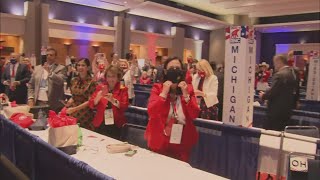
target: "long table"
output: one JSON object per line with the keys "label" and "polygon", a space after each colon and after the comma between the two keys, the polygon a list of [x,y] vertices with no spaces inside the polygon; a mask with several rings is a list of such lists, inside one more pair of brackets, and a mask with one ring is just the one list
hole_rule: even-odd
{"label": "long table", "polygon": [[[106,145],[111,144],[117,144],[122,142],[82,128],[83,138],[83,145],[73,157],[88,164],[98,171],[103,173],[116,179],[125,180],[141,180],[146,179],[161,180],[165,179],[170,180],[180,179],[189,180],[199,179],[204,180],[214,180],[225,179],[225,178],[209,173],[193,168],[187,163],[152,152],[143,148],[135,147],[138,153],[131,157],[124,156],[124,153],[114,154],[109,154],[106,149]],[[28,131],[47,142],[48,138],[48,130],[43,131]]]}
{"label": "long table", "polygon": [[[40,176],[50,178],[49,172],[54,173],[61,173],[60,177],[64,177],[62,172],[56,172],[62,168],[64,169],[69,168],[70,170],[79,169],[85,169],[86,173],[80,171],[77,175],[76,171],[71,173],[67,178],[71,178],[74,173],[74,180],[83,173],[88,174],[97,174],[95,179],[109,179],[108,177],[124,180],[128,179],[132,180],[137,179],[187,179],[202,179],[206,180],[219,179],[225,179],[225,178],[193,168],[187,163],[154,153],[143,148],[135,147],[138,152],[132,157],[125,156],[124,153],[114,154],[109,154],[106,149],[106,144],[116,144],[121,142],[116,140],[82,128],[83,138],[83,146],[81,146],[76,154],[69,156],[46,143],[48,139],[48,130],[42,131],[27,131],[19,127],[6,119],[1,118],[2,126],[0,130],[1,136],[7,133],[8,129],[13,130],[14,137],[7,139],[6,137],[0,137],[0,145],[4,150],[6,145],[11,146],[6,149],[12,149],[14,154],[9,159],[29,173],[28,176],[32,179],[39,179]],[[41,154],[50,153],[53,150],[55,157],[45,157],[37,158]],[[54,164],[47,166],[54,169],[45,168],[46,165],[38,164]],[[42,169],[38,173],[34,168]],[[107,175],[104,178],[100,173]],[[41,161],[41,163],[35,163],[35,161]],[[58,162],[64,162],[67,164],[61,164]],[[15,143],[20,139],[20,143]],[[90,164],[90,168],[86,167]],[[46,176],[42,174],[48,174]],[[79,179],[85,179],[84,177]],[[31,155],[27,153],[32,153]]]}

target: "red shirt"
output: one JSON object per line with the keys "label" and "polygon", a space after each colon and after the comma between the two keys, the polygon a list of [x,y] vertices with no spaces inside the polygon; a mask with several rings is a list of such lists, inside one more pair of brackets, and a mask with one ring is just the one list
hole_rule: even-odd
{"label": "red shirt", "polygon": [[[113,105],[112,106],[112,107],[114,118],[115,125],[120,128],[126,123],[126,119],[124,115],[126,110],[127,109],[129,104],[128,99],[128,88],[126,87],[122,89],[120,89],[120,83],[118,82],[115,86],[113,91],[112,93],[114,98],[118,100],[120,106],[119,108]],[[91,97],[89,101],[89,107],[93,109],[93,108],[97,108],[97,112],[94,118],[92,123],[94,127],[98,127],[103,123],[104,117],[104,112],[106,108],[108,105],[108,100],[104,97],[102,97],[98,104],[95,107],[94,102],[94,100],[96,97],[98,93],[102,88],[105,85],[101,84],[97,86],[96,90]]]}
{"label": "red shirt", "polygon": [[[163,132],[167,121],[170,109],[170,98],[169,96],[165,99],[158,95],[162,92],[163,84],[157,83],[153,85],[153,86],[149,100],[148,108],[149,120],[145,134],[145,137],[148,143],[149,148],[154,151],[161,150],[165,145],[169,143],[169,137],[165,136]],[[198,134],[194,125],[193,120],[198,117],[200,110],[197,104],[194,94],[193,90],[192,85],[188,85],[188,90],[190,95],[190,99],[188,103],[186,103],[184,98],[185,97],[181,96],[181,102],[183,111],[186,118],[182,136],[181,145],[187,148],[191,148],[197,142],[198,138]]]}
{"label": "red shirt", "polygon": [[189,69],[186,73],[185,82],[188,84],[192,84],[192,77]]}

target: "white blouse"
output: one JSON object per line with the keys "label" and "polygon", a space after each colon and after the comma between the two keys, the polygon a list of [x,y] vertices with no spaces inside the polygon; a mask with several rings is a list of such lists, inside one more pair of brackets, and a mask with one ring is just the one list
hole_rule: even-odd
{"label": "white blouse", "polygon": [[126,71],[126,72],[123,77],[125,85],[128,89],[128,98],[131,99],[135,97],[134,92],[133,80],[131,74],[131,70],[130,70]]}
{"label": "white blouse", "polygon": [[[215,75],[211,75],[211,76],[205,78],[204,82],[203,83],[203,91],[205,94],[204,100],[207,107],[210,107],[218,103],[219,102],[217,97],[218,87],[218,80],[216,76]],[[200,82],[201,77],[197,74],[196,73],[193,77],[192,83],[194,90],[198,90],[198,86]]]}
{"label": "white blouse", "polygon": [[[185,122],[185,118],[186,119],[184,114],[181,102],[181,100],[180,96],[178,96],[176,102],[176,107],[175,107],[177,112],[174,113],[177,113],[177,120],[179,124],[183,124],[184,126]],[[174,108],[171,102],[170,104],[170,108],[168,116],[167,123],[168,123],[174,114],[173,108]]]}

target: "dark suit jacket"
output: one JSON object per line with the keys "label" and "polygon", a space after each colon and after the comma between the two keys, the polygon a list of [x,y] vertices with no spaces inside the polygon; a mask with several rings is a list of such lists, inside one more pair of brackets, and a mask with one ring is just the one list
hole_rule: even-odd
{"label": "dark suit jacket", "polygon": [[290,118],[295,102],[295,93],[297,85],[296,82],[296,75],[292,67],[285,67],[282,69],[273,76],[271,88],[267,90],[262,99],[268,100],[268,110],[267,112],[268,120],[265,124],[265,129],[279,130],[280,131],[284,129],[288,122]]}
{"label": "dark suit jacket", "polygon": [[[6,86],[5,88],[5,92],[8,96],[10,101],[16,101],[17,104],[26,104],[27,102],[27,94],[28,90],[27,88],[27,84],[29,81],[31,76],[31,72],[29,70],[27,65],[19,63],[16,74],[15,80],[20,82],[20,86],[19,84],[14,91],[11,91],[9,86]],[[7,65],[5,68],[4,72],[2,75],[1,83],[3,83],[5,81],[10,81],[10,65]]]}
{"label": "dark suit jacket", "polygon": [[218,88],[217,97],[219,101],[218,106],[217,104],[218,110],[218,120],[221,121],[222,121],[223,105],[223,100],[224,84],[224,73],[216,71],[215,74],[217,76],[218,82]]}
{"label": "dark suit jacket", "polygon": [[[5,93],[5,87],[1,82],[0,85],[0,93]],[[0,66],[0,77],[2,77],[3,72],[4,74],[5,67],[4,66]]]}
{"label": "dark suit jacket", "polygon": [[[50,71],[48,77],[48,97],[50,109],[55,111],[56,112],[61,112],[59,111],[63,108],[63,104],[59,101],[65,99],[64,90],[64,82],[66,79],[66,70],[65,66],[59,64],[55,64]],[[42,78],[42,75],[44,71],[42,65],[37,65],[39,66],[36,66],[29,83],[28,96],[29,99],[33,99],[35,104],[36,103],[38,98],[40,86],[40,82]]]}

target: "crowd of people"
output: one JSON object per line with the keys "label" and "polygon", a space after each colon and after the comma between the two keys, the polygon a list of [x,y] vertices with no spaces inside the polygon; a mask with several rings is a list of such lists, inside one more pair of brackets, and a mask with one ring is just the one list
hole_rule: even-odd
{"label": "crowd of people", "polygon": [[[68,115],[77,118],[80,126],[116,139],[120,139],[122,128],[126,123],[125,112],[129,105],[133,103],[135,97],[134,90],[134,84],[153,85],[150,95],[148,106],[149,122],[146,130],[145,137],[151,150],[182,160],[187,162],[192,147],[197,141],[198,135],[195,127],[192,122],[194,118],[199,118],[222,121],[224,76],[223,78],[223,67],[218,67],[216,63],[202,59],[198,61],[191,57],[187,58],[187,63],[183,63],[181,59],[174,57],[170,58],[166,56],[157,59],[158,65],[153,65],[150,60],[146,60],[143,67],[139,67],[136,55],[128,52],[126,59],[120,59],[118,54],[114,53],[108,58],[102,53],[97,53],[91,61],[86,58],[70,57],[70,63],[66,66],[59,64],[57,57],[58,52],[52,48],[48,48],[39,66],[30,66],[30,62],[26,61],[20,54],[12,53],[9,61],[1,58],[1,93],[6,93],[10,101],[14,101],[18,104],[27,104],[31,107],[48,105],[50,109],[58,112],[66,106]],[[294,69],[287,66],[287,60],[285,56],[275,56],[274,61],[276,73],[273,77],[272,84],[270,88],[267,81],[272,74],[267,64],[263,63],[256,68],[256,88],[260,93],[261,99],[268,100],[268,115],[269,119],[265,128],[277,130],[283,129],[289,118],[295,102],[293,96],[297,87]],[[71,98],[66,101],[65,97],[65,82],[71,93]]]}

